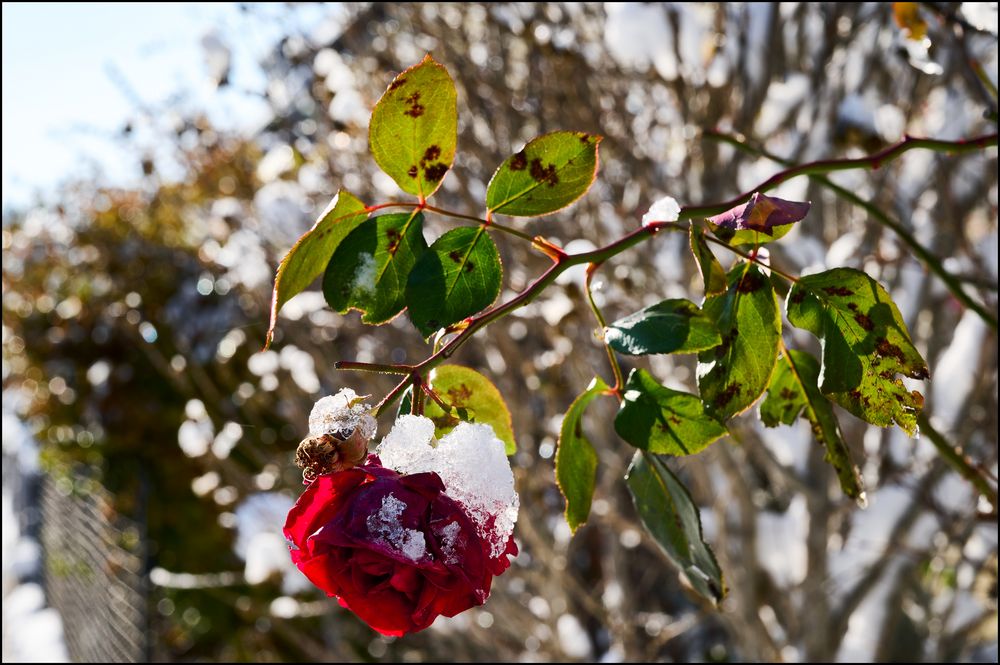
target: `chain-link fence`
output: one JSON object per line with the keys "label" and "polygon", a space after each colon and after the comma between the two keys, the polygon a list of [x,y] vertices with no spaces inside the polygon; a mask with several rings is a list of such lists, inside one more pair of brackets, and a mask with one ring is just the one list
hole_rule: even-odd
{"label": "chain-link fence", "polygon": [[143,533],[140,525],[116,513],[106,490],[93,483],[86,492],[78,491],[70,480],[45,477],[42,482],[41,499],[42,524],[41,535],[45,558],[44,576],[49,601],[62,615],[69,655],[74,662],[140,662],[148,660],[149,646],[148,578],[146,574]]}

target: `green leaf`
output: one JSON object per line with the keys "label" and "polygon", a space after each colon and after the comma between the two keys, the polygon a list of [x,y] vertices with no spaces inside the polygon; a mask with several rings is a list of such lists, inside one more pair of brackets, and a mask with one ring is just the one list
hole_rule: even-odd
{"label": "green leaf", "polygon": [[917,431],[917,418],[923,406],[923,396],[917,391],[909,391],[898,378],[897,373],[915,379],[926,379],[929,375],[926,363],[913,345],[899,311],[884,288],[864,272],[848,268],[840,268],[801,278],[788,294],[787,312],[790,323],[812,333],[823,341],[823,361],[821,391],[856,416],[874,425],[886,427],[896,423],[912,436]]}
{"label": "green leaf", "polygon": [[810,354],[794,350],[783,353],[768,388],[768,394],[759,407],[761,419],[766,426],[774,427],[781,423],[791,425],[799,415],[809,421],[815,438],[826,448],[825,460],[834,467],[844,493],[854,499],[860,499],[863,489],[860,472],[851,459],[849,450],[842,436],[836,416],[830,403],[821,393],[818,387],[818,380],[820,371],[819,362]]}
{"label": "green leaf", "polygon": [[708,246],[704,230],[692,224],[690,228],[690,246],[703,278],[706,296],[718,295],[724,293],[727,287],[726,273],[721,265]]}
{"label": "green leaf", "polygon": [[710,547],[704,542],[699,512],[688,491],[660,457],[643,451],[636,451],[625,479],[641,521],[671,562],[682,572],[695,591],[714,604],[727,594],[722,572]]}
{"label": "green leaf", "polygon": [[411,413],[413,388],[412,385],[403,391],[399,406],[397,408],[395,419],[398,419],[402,415]]}
{"label": "green leaf", "polygon": [[537,137],[526,144],[524,148],[503,162],[493,176],[488,186],[486,201],[490,213],[529,217],[547,214],[563,208],[581,197],[589,188],[595,179],[598,160],[598,145],[603,137],[579,132],[559,131]]}
{"label": "green leaf", "polygon": [[429,376],[430,386],[453,411],[447,414],[434,400],[427,400],[424,414],[435,423],[435,436],[439,438],[451,431],[462,420],[490,425],[498,438],[504,442],[507,455],[513,455],[516,451],[516,444],[513,432],[511,415],[499,391],[488,378],[469,368],[457,365],[443,365],[434,369]]}
{"label": "green leaf", "polygon": [[596,481],[596,471],[598,460],[596,451],[583,432],[582,417],[589,404],[599,395],[608,391],[609,387],[599,378],[595,378],[590,384],[585,392],[578,396],[570,406],[562,421],[555,462],[556,481],[566,501],[565,517],[573,533],[586,521],[589,515]]}
{"label": "green leaf", "polygon": [[420,258],[410,273],[406,288],[406,301],[411,321],[426,339],[436,331],[476,313],[492,304],[499,294],[502,280],[502,268],[497,248],[483,226],[455,228],[439,237]]}
{"label": "green leaf", "polygon": [[272,340],[278,313],[285,303],[310,285],[313,280],[323,272],[335,249],[349,233],[366,219],[365,205],[350,192],[341,189],[317,220],[311,229],[301,236],[282,260],[277,269],[272,299],[270,323],[266,335],[264,350],[268,348]]}
{"label": "green leaf", "polygon": [[625,385],[624,398],[614,423],[616,432],[627,442],[638,448],[655,453],[683,456],[697,453],[727,433],[726,427],[712,416],[705,413],[703,402],[697,396],[667,388],[659,384],[655,378],[644,370],[634,369]]}
{"label": "green leaf", "polygon": [[385,323],[400,313],[405,306],[404,296],[406,282],[411,269],[427,248],[422,232],[423,216],[416,212],[384,215],[367,220],[352,231],[337,247],[324,275],[323,290],[327,302],[336,310],[342,313],[354,308],[362,312],[362,322],[375,325]]}
{"label": "green leaf", "polygon": [[714,321],[708,317],[693,303],[684,299],[668,299],[616,321],[605,329],[605,342],[615,350],[628,355],[675,353],[691,353],[718,346],[722,341]]}
{"label": "green leaf", "polygon": [[457,118],[456,91],[452,80],[446,69],[427,55],[422,62],[404,71],[395,78],[374,108],[371,118],[369,134],[370,147],[376,162],[383,171],[393,178],[403,191],[425,200],[435,192],[453,163],[457,141]]}
{"label": "green leaf", "polygon": [[765,390],[777,361],[778,344],[781,330],[781,319],[776,297],[770,282],[755,265],[741,261],[728,274],[728,289],[725,294],[708,298],[703,306],[703,311],[715,320],[722,337],[722,345],[699,353],[698,380],[700,393],[707,406],[721,419],[725,420],[748,409]]}

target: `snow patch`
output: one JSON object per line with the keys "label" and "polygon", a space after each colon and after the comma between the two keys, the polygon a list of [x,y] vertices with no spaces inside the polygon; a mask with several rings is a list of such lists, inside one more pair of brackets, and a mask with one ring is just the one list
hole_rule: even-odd
{"label": "snow patch", "polygon": [[461,531],[461,525],[457,522],[451,522],[436,532],[444,558],[445,563],[454,565],[459,562],[457,551],[460,544],[458,541]]}
{"label": "snow patch", "polygon": [[415,561],[430,555],[427,551],[425,539],[423,533],[412,529],[405,529],[400,526],[400,519],[406,507],[405,503],[390,493],[384,497],[378,513],[369,515],[367,519],[367,525],[370,533],[376,537],[376,542],[386,545],[399,552],[408,559]]}
{"label": "snow patch", "polygon": [[642,222],[642,226],[647,226],[655,222],[675,222],[679,217],[680,211],[680,207],[677,201],[668,195],[654,202],[647,212],[643,215]]}
{"label": "snow patch", "polygon": [[377,449],[382,464],[402,474],[436,472],[445,484],[445,494],[462,505],[476,526],[479,533],[491,546],[491,555],[495,558],[502,556],[517,519],[519,500],[514,487],[513,476],[503,442],[498,439],[490,426],[485,424],[461,423],[435,445],[433,421],[422,416],[402,415]]}
{"label": "snow patch", "polygon": [[375,292],[377,275],[376,264],[373,254],[362,253],[358,255],[358,265],[351,282],[351,293],[357,295],[369,295]]}
{"label": "snow patch", "polygon": [[316,402],[310,413],[309,420],[309,436],[315,437],[327,434],[349,433],[359,429],[366,442],[374,437],[377,429],[377,422],[370,414],[371,407],[361,401],[362,399],[352,389],[344,388],[335,395],[323,397]]}

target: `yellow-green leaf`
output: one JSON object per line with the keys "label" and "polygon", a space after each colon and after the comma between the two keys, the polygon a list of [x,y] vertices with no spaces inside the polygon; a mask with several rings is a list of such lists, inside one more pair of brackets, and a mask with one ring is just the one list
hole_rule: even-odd
{"label": "yellow-green leaf", "polygon": [[486,203],[490,212],[514,216],[538,216],[556,211],[575,201],[587,191],[595,179],[598,160],[598,146],[602,137],[579,132],[558,131],[535,138],[501,164],[488,185]]}
{"label": "yellow-green leaf", "polygon": [[350,192],[342,189],[333,199],[309,231],[303,234],[282,260],[276,272],[272,301],[270,321],[265,341],[264,350],[268,348],[272,340],[278,313],[285,303],[312,283],[324,270],[337,247],[346,236],[367,218],[364,204]]}
{"label": "yellow-green leaf", "polygon": [[440,438],[452,430],[462,420],[490,425],[499,439],[503,441],[508,455],[516,453],[516,445],[510,413],[500,393],[490,380],[475,370],[460,365],[441,365],[429,374],[429,385],[451,409],[447,412],[431,399],[426,402],[425,415],[435,423],[435,437]]}
{"label": "yellow-green leaf", "polygon": [[383,171],[393,178],[402,190],[425,200],[437,190],[453,162],[457,143],[457,96],[453,81],[445,68],[427,55],[422,62],[404,71],[393,80],[373,110],[369,132],[370,147],[376,162]]}
{"label": "yellow-green leaf", "polygon": [[699,267],[703,279],[706,297],[725,293],[727,286],[726,273],[721,265],[708,246],[704,230],[693,223],[690,228],[690,242],[692,253]]}

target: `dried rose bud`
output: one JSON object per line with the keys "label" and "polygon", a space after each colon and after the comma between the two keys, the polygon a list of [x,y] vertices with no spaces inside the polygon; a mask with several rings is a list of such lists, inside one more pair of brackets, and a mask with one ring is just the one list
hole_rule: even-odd
{"label": "dried rose bud", "polygon": [[335,395],[322,398],[314,405],[309,418],[309,436],[300,443],[296,453],[295,462],[302,469],[305,481],[310,482],[318,476],[345,470],[362,464],[367,456],[367,443],[374,437],[377,425],[375,420],[370,414],[370,407],[352,390],[344,388]]}
{"label": "dried rose bud", "polygon": [[300,443],[296,452],[295,462],[303,471],[304,478],[310,482],[320,475],[346,470],[362,464],[367,456],[367,440],[362,437],[363,432],[359,428],[352,431],[339,431],[335,433],[308,437]]}

